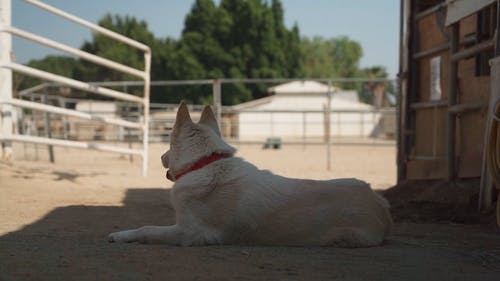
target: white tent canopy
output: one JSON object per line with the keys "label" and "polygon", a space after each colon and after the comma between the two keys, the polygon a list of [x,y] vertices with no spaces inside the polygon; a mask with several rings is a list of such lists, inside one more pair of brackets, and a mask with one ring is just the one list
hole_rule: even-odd
{"label": "white tent canopy", "polygon": [[[252,139],[273,136],[293,138],[302,137],[319,137],[324,135],[325,127],[324,112],[327,102],[328,85],[313,81],[294,81],[269,88],[268,91],[274,95],[238,105],[234,107],[238,112],[238,137],[245,139]],[[381,116],[377,113],[372,112],[373,106],[359,102],[357,92],[353,90],[344,90],[337,88],[333,88],[331,102],[331,120],[335,120],[331,125],[330,133],[340,136],[369,136]],[[275,110],[280,112],[271,112]]]}
{"label": "white tent canopy", "polygon": [[[294,81],[269,88],[267,92],[272,93],[279,95],[294,94],[298,94],[302,95],[307,94],[322,94],[326,95],[328,92],[328,85],[323,84],[319,82],[313,81],[304,80],[300,81]],[[332,86],[331,92],[338,90],[338,88]]]}

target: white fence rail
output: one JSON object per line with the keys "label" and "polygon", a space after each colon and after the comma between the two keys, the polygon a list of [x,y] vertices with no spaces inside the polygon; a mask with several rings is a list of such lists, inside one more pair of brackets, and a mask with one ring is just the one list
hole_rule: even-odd
{"label": "white fence rail", "polygon": [[[36,0],[23,0],[26,2],[51,13],[83,26],[140,50],[144,52],[144,69],[136,69],[80,50],[11,26],[11,0],[0,0],[0,107],[1,111],[0,126],[0,142],[2,142],[2,157],[10,158],[12,151],[10,142],[25,142],[41,144],[54,145],[113,152],[124,154],[140,155],[143,159],[142,171],[143,175],[147,175],[149,127],[149,107],[151,52],[150,48],[146,45],[92,23]],[[83,142],[22,135],[13,133],[12,116],[12,106],[27,108],[90,120],[95,120],[105,123],[130,128],[141,129],[143,135],[142,139],[143,145],[142,150],[127,149],[122,147]],[[143,82],[143,97],[139,97],[126,93],[65,77],[12,62],[11,38],[12,34],[70,54],[100,65],[141,78]],[[143,108],[143,115],[139,122],[133,122],[117,118],[102,117],[87,113],[13,98],[12,93],[12,70],[27,75],[55,82],[78,89],[117,99],[136,103]]]}
{"label": "white fence rail", "polygon": [[[326,109],[321,110],[275,109],[242,109],[231,106],[223,106],[221,113],[221,128],[223,135],[228,142],[243,144],[264,144],[269,137],[280,137],[283,144],[325,144],[328,125],[325,118],[328,114]],[[28,100],[45,102],[52,105],[57,105],[60,110],[64,111],[61,107],[75,106],[81,112],[79,116],[74,116],[72,111],[68,114],[61,113],[61,117],[50,117],[52,133],[62,138],[83,141],[97,139],[103,141],[128,142],[135,142],[141,139],[141,132],[133,126],[134,122],[120,127],[111,126],[95,128],[101,125],[93,121],[103,118],[114,120],[121,118],[131,121],[138,120],[142,114],[137,105],[127,102],[115,102],[113,107],[107,107],[107,102],[95,100],[62,97],[56,94],[42,94],[48,90],[37,86],[28,91],[20,92],[18,97]],[[395,114],[395,108],[391,107],[366,109],[331,109],[329,132],[332,138],[333,144],[389,145],[396,133]],[[150,103],[150,117],[149,132],[150,142],[168,142],[175,120],[175,113],[179,104]],[[47,129],[41,120],[45,117],[36,111],[24,116],[24,121],[18,124],[18,129],[36,135],[43,134]],[[198,118],[204,106],[200,105],[190,105],[190,110],[193,114],[193,118]],[[56,87],[51,90],[56,91],[58,85],[44,85],[48,87]],[[80,120],[73,118],[64,117],[79,117],[86,120]],[[39,126],[35,130],[33,126]]]}

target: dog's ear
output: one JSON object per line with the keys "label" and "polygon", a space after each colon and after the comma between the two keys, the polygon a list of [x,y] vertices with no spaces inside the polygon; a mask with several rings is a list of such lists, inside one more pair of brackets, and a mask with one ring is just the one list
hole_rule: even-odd
{"label": "dog's ear", "polygon": [[201,115],[199,123],[206,125],[212,128],[219,136],[221,135],[216,118],[210,106],[206,105]]}
{"label": "dog's ear", "polygon": [[186,103],[183,101],[181,101],[177,112],[175,124],[174,129],[177,128],[179,128],[187,124],[191,124],[193,123],[190,116]]}

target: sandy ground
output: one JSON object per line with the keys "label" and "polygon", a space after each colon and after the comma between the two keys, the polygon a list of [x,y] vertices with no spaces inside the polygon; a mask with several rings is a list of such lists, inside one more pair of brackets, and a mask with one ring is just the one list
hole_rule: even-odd
{"label": "sandy ground", "polygon": [[[151,224],[174,224],[174,213],[169,203],[169,182],[165,180],[159,157],[166,147],[156,144],[151,147],[149,176],[145,178],[140,175],[141,165],[138,158],[131,164],[128,158],[114,154],[63,148],[56,148],[56,164],[47,163],[47,150],[39,147],[37,161],[33,146],[17,144],[14,162],[0,162],[0,280],[274,280],[500,280],[500,233],[489,225],[431,224],[400,222],[396,224],[392,235],[382,247],[359,249],[222,246],[188,248],[172,247],[163,245],[109,244],[105,238],[109,232]],[[396,182],[395,147],[348,146],[334,147],[331,152],[332,170],[326,171],[326,149],[321,146],[286,146],[280,150],[263,150],[258,146],[238,146],[238,155],[261,167],[282,175],[293,177],[323,179],[341,177],[357,177],[369,182],[377,189],[386,189]]]}

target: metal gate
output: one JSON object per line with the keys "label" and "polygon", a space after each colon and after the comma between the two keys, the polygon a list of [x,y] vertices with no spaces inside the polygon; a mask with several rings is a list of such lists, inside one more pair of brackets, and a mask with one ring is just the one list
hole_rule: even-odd
{"label": "metal gate", "polygon": [[[147,175],[148,151],[148,134],[151,51],[148,46],[112,31],[82,19],[39,1],[33,0],[23,0],[26,2],[51,13],[78,24],[142,51],[144,55],[144,69],[142,70],[130,67],[83,51],[11,26],[11,0],[0,0],[0,128],[0,142],[2,142],[2,158],[10,159],[12,152],[12,142],[24,142],[53,145],[113,152],[124,154],[133,154],[141,156],[143,161],[142,169],[143,175]],[[12,34],[70,54],[86,60],[139,78],[144,81],[143,97],[134,96],[130,94],[72,79],[16,63],[12,61],[11,38]],[[102,122],[129,128],[141,129],[143,146],[141,150],[101,144],[24,135],[13,133],[12,106],[25,108]],[[106,118],[74,110],[13,98],[12,91],[12,71],[55,82],[81,90],[112,98],[136,103],[144,109],[142,119],[137,122],[132,122],[118,118]]]}

